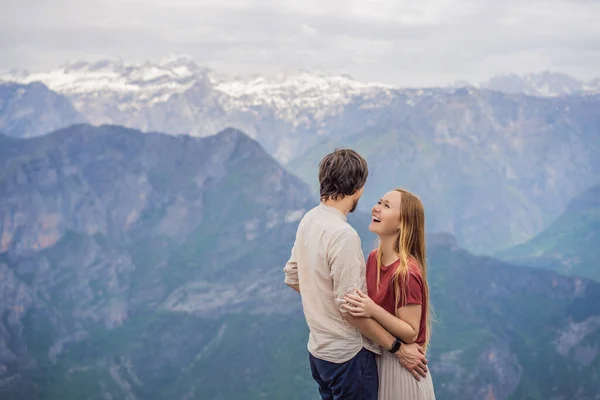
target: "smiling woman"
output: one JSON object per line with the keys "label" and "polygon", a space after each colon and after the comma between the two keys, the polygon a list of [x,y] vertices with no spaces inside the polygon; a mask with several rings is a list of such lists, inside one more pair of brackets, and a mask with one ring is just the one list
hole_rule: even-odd
{"label": "smiling woman", "polygon": [[[359,290],[357,295],[347,294],[345,307],[354,317],[369,317],[374,319],[403,343],[417,343],[426,350],[431,336],[429,288],[427,277],[425,234],[425,218],[423,204],[417,196],[403,189],[396,189],[385,194],[372,209],[372,220],[368,230],[378,235],[380,246],[369,254],[366,274],[368,295]],[[435,399],[433,384],[430,372],[421,380],[415,380],[393,355],[384,351],[378,358],[380,391],[379,400],[407,399],[412,400],[426,400]]]}

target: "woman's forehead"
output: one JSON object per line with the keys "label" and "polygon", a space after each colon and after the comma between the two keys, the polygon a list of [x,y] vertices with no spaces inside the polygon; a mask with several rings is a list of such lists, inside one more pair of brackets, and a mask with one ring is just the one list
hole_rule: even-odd
{"label": "woman's forehead", "polygon": [[401,198],[401,193],[397,191],[390,191],[383,196],[382,200],[386,201],[390,203],[390,205],[398,206],[399,207],[400,206]]}

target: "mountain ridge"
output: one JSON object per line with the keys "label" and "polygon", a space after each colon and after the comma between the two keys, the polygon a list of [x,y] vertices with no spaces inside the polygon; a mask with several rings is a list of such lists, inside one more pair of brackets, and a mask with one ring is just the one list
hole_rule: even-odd
{"label": "mountain ridge", "polygon": [[[104,75],[98,77],[106,78],[112,74],[112,80],[116,79],[119,74],[132,78],[128,81],[141,84],[164,78],[191,78],[195,76],[208,76],[213,83],[228,86],[230,90],[223,90],[236,98],[248,92],[241,87],[247,85],[254,90],[259,90],[259,85],[281,83],[290,84],[289,79],[295,77],[315,78],[315,82],[321,78],[334,78],[352,85],[394,89],[425,89],[429,87],[408,87],[382,82],[373,82],[357,80],[347,73],[337,73],[305,68],[299,69],[290,68],[267,74],[256,73],[248,74],[223,74],[198,64],[191,56],[184,54],[175,54],[153,61],[149,60],[139,63],[130,63],[120,59],[100,59],[93,62],[82,60],[67,62],[57,68],[45,71],[31,72],[25,69],[14,68],[0,73],[0,79],[18,81],[43,81],[52,82],[50,86],[57,88],[59,92],[77,90],[70,87],[67,82],[57,83],[59,76],[71,73],[95,73]],[[512,73],[503,73],[491,76],[486,80],[472,84],[465,80],[460,80],[452,84],[438,86],[442,87],[461,87],[470,86],[481,89],[486,88],[513,93],[521,93],[534,96],[557,96],[582,92],[600,92],[600,77],[587,80],[579,79],[563,72],[548,70],[520,74]],[[87,88],[80,88],[83,92]]]}
{"label": "mountain ridge", "polygon": [[[57,69],[36,73],[13,71],[0,75],[0,79],[26,83],[39,80],[55,91],[70,98],[74,106],[94,124],[114,123],[144,130],[162,131],[175,134],[185,132],[200,136],[210,135],[225,128],[228,123],[227,114],[246,113],[255,117],[266,113],[295,129],[310,129],[321,131],[329,119],[338,117],[343,108],[359,101],[364,107],[377,109],[387,107],[397,91],[409,96],[419,96],[420,91],[430,91],[435,88],[407,88],[383,83],[358,81],[346,75],[302,70],[277,74],[271,77],[253,75],[246,77],[228,77],[198,65],[190,56],[180,55],[153,62],[129,64],[119,60],[101,60],[94,63],[82,61],[70,62]],[[547,71],[539,74],[497,76],[484,83],[469,85],[477,90],[492,89],[514,94],[518,93],[541,96],[557,96],[590,93],[600,94],[600,79],[584,83],[566,75]],[[153,120],[144,110],[167,107],[172,103],[183,102],[176,99],[183,96],[197,97],[206,103],[207,111],[217,123],[204,128],[196,124],[182,123],[180,127]],[[254,129],[248,121],[237,126],[254,137],[261,129]],[[286,161],[286,154],[276,154],[279,161]],[[452,91],[452,84],[440,90]],[[132,114],[126,119],[118,113]],[[249,117],[239,116],[243,120]]]}
{"label": "mountain ridge", "polygon": [[588,81],[583,81],[566,74],[546,70],[540,73],[531,73],[522,75],[512,74],[506,74],[498,75],[489,79],[488,81],[480,83],[478,87],[491,89],[508,93],[519,93],[532,96],[549,97],[556,97],[583,94],[596,95],[600,93],[600,78],[592,79]]}
{"label": "mountain ridge", "polygon": [[27,138],[41,135],[67,125],[86,122],[85,118],[74,108],[68,98],[51,90],[44,83],[36,81],[25,84],[6,82],[0,81],[0,130],[7,135]]}

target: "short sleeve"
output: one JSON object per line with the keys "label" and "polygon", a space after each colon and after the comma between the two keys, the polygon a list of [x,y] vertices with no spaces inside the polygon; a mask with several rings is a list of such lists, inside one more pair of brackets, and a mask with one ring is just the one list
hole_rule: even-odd
{"label": "short sleeve", "polygon": [[285,276],[285,283],[289,285],[295,285],[299,284],[297,264],[296,245],[294,245],[291,251],[291,255],[284,268]]}
{"label": "short sleeve", "polygon": [[367,273],[368,275],[371,271],[369,270],[375,270],[377,266],[377,253],[378,253],[377,249],[371,251],[367,257],[366,263],[366,267]]}
{"label": "short sleeve", "polygon": [[420,273],[416,273],[411,271],[408,275],[407,293],[406,302],[407,305],[414,304],[423,305],[423,291],[424,287],[422,277]]}
{"label": "short sleeve", "polygon": [[[328,247],[327,261],[330,267],[330,273],[333,283],[333,287],[334,301],[339,308],[345,303],[344,296],[349,293],[355,293],[356,290],[366,291],[365,263],[362,251],[360,239],[357,233],[352,230],[343,230],[334,236]],[[348,312],[345,310],[340,308],[340,312]]]}

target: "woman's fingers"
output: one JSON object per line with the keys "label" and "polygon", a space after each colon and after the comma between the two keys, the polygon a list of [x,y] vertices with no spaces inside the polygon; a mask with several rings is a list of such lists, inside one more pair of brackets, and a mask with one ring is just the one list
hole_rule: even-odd
{"label": "woman's fingers", "polygon": [[351,306],[347,304],[343,304],[342,307],[352,315],[352,313],[355,313],[360,311],[355,307]]}
{"label": "woman's fingers", "polygon": [[351,298],[345,298],[346,302],[355,306],[360,306],[361,304],[361,302],[353,299]]}
{"label": "woman's fingers", "polygon": [[353,294],[346,294],[345,297],[353,299],[358,301],[361,300],[361,297],[357,295]]}
{"label": "woman's fingers", "polygon": [[349,314],[355,317],[364,317],[365,315],[364,311],[352,307],[346,304],[343,304],[341,307],[345,310],[349,312]]}

